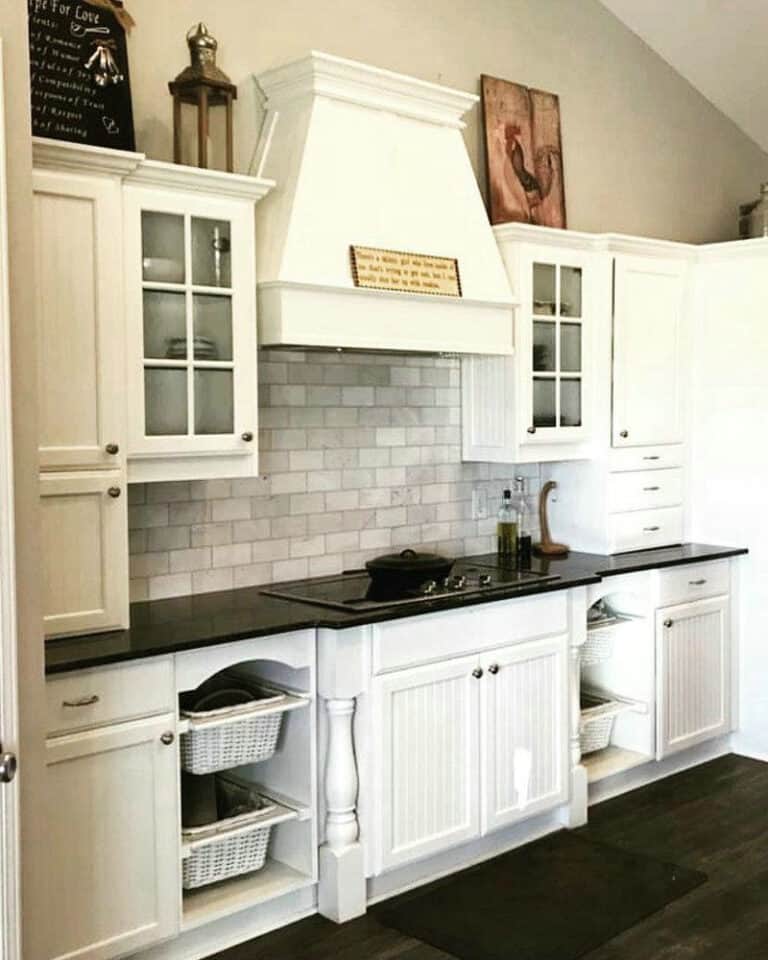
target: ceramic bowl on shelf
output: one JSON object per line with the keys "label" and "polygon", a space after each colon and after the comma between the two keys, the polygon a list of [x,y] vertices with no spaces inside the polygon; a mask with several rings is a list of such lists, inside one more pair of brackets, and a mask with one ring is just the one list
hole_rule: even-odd
{"label": "ceramic bowl on shelf", "polygon": [[167,258],[148,257],[143,259],[143,277],[146,282],[173,283],[184,283],[184,263],[178,260]]}

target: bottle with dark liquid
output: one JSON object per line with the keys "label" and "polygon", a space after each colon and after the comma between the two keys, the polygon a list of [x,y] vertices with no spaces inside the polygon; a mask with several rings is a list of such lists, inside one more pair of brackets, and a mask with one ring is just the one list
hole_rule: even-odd
{"label": "bottle with dark liquid", "polygon": [[503,493],[503,500],[498,514],[497,529],[497,548],[498,556],[507,561],[512,562],[516,560],[517,550],[518,516],[516,507],[512,500],[511,490],[507,489]]}
{"label": "bottle with dark liquid", "polygon": [[515,495],[518,517],[517,544],[517,564],[520,569],[530,569],[532,557],[532,535],[531,512],[525,487],[525,477],[515,477]]}

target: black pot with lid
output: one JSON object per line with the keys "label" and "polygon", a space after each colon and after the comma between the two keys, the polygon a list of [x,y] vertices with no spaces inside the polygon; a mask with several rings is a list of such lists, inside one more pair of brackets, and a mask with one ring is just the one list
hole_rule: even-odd
{"label": "black pot with lid", "polygon": [[423,584],[431,580],[439,581],[449,575],[455,560],[433,553],[416,551],[409,548],[397,554],[383,555],[367,562],[365,566],[371,578],[371,596],[380,597],[393,596],[417,589]]}

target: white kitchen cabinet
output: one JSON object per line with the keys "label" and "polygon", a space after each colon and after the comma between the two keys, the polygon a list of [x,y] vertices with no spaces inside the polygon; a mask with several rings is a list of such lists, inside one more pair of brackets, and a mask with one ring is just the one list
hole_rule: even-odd
{"label": "white kitchen cabinet", "polygon": [[476,656],[454,658],[441,663],[399,671],[379,679],[374,686],[377,708],[376,724],[380,737],[376,759],[380,780],[377,792],[379,801],[380,849],[377,857],[379,870],[385,870],[427,856],[475,837],[480,833],[479,750],[479,705],[481,673]]}
{"label": "white kitchen cabinet", "polygon": [[185,479],[206,476],[240,476],[258,472],[257,340],[255,274],[254,203],[267,190],[262,181],[187,169],[174,177],[172,168],[146,162],[127,181],[124,190],[124,231],[128,380],[128,436],[129,474],[130,480]]}
{"label": "white kitchen cabinet", "polygon": [[657,676],[657,759],[661,758],[726,733],[731,729],[730,708],[730,654],[729,597],[721,596],[660,608],[656,614]]}
{"label": "white kitchen cabinet", "polygon": [[615,260],[614,293],[614,335],[612,443],[615,447],[681,443],[683,439],[683,316],[687,270],[686,264],[679,261],[619,254]]}
{"label": "white kitchen cabinet", "polygon": [[177,933],[180,911],[178,782],[178,755],[174,740],[175,715],[167,714],[51,738],[46,742],[48,811],[45,833],[40,838],[47,852],[48,866],[44,880],[46,913],[39,920],[45,927],[45,957],[72,960],[105,960],[130,953]]}
{"label": "white kitchen cabinet", "polygon": [[567,635],[509,646],[484,658],[483,664],[481,745],[483,762],[482,832],[502,827],[566,802],[568,797],[568,738]]}
{"label": "white kitchen cabinet", "polygon": [[561,231],[535,230],[532,235],[541,242],[525,242],[529,232],[514,223],[494,229],[513,289],[521,301],[515,320],[515,354],[513,358],[470,357],[463,360],[463,391],[464,459],[498,462],[534,462],[582,457],[592,430],[593,346],[599,311],[599,260],[588,248],[572,238],[565,241]]}

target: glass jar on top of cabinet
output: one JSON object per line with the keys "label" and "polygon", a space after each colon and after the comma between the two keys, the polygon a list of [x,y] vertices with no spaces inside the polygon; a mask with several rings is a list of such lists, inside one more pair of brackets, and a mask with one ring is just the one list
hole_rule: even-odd
{"label": "glass jar on top of cabinet", "polygon": [[[194,458],[251,458],[253,467],[235,472],[255,472],[257,443],[255,258],[254,249],[253,201],[128,186],[125,193],[126,265],[130,403],[129,408],[129,458],[139,465],[155,459],[166,462],[161,477],[169,479],[168,458],[177,460],[176,478],[204,475],[189,465]],[[134,467],[132,479],[152,479],[140,468]]]}
{"label": "glass jar on top of cabinet", "polygon": [[523,412],[520,443],[575,441],[583,438],[585,423],[585,367],[584,265],[577,256],[571,261],[552,256],[548,250],[541,256],[534,255],[524,260],[523,269],[528,275],[523,277],[526,307],[519,345],[524,352],[520,402]]}

